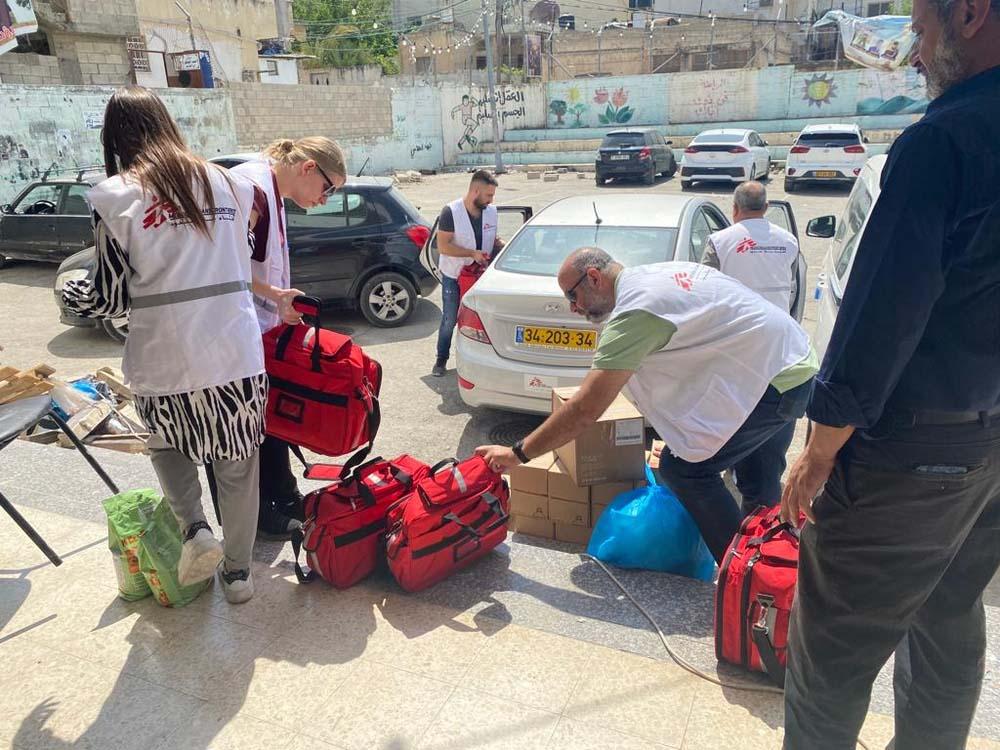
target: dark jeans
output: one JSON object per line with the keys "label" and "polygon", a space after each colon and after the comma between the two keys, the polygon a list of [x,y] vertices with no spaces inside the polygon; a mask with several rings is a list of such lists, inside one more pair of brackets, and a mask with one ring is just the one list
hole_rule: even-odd
{"label": "dark jeans", "polygon": [[447,276],[442,276],[442,318],[438,334],[437,349],[437,358],[445,361],[449,358],[454,331],[457,321],[460,302],[460,291],[458,281]]}
{"label": "dark jeans", "polygon": [[[259,450],[259,500],[262,511],[270,511],[272,501],[290,498],[298,491],[297,480],[291,469],[289,444],[277,438],[266,436]],[[217,497],[217,487],[211,463],[205,463],[208,484],[217,519],[221,522]],[[262,512],[260,518],[265,517]]]}
{"label": "dark jeans", "polygon": [[[793,436],[796,420],[804,414],[814,385],[811,379],[806,383],[782,394],[770,385],[754,410],[735,434],[713,457],[702,462],[692,463],[669,454],[669,446],[661,453],[660,474],[694,519],[717,563],[721,561],[745,514],[761,506],[773,506],[780,501],[782,475],[786,465],[785,455]],[[737,486],[744,499],[742,510],[725,485],[721,474],[730,468],[734,469]]]}
{"label": "dark jeans", "polygon": [[805,526],[801,536],[798,588],[790,626],[785,699],[785,750],[853,750],[867,710],[873,681],[895,648],[895,750],[956,750],[964,747],[979,697],[984,670],[985,618],[982,595],[1000,565],[1000,420],[991,425],[922,426],[899,431],[880,441],[854,436],[843,449],[823,492],[813,503],[817,524]]}

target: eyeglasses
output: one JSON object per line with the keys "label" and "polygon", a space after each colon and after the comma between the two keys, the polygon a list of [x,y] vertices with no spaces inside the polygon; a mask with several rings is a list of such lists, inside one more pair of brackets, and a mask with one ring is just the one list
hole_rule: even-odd
{"label": "eyeglasses", "polygon": [[322,194],[323,197],[329,197],[333,195],[337,192],[338,188],[317,162],[316,168],[329,186],[329,187],[324,190]]}
{"label": "eyeglasses", "polygon": [[577,298],[576,300],[577,295],[575,291],[588,276],[589,269],[586,269],[577,281],[565,294],[565,296],[569,302],[576,305]]}

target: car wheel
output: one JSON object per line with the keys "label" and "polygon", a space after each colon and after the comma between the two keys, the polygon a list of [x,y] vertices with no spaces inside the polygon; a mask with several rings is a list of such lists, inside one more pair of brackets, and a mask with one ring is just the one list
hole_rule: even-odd
{"label": "car wheel", "polygon": [[128,317],[110,319],[101,319],[100,325],[108,336],[113,340],[119,343],[125,343],[128,333]]}
{"label": "car wheel", "polygon": [[692,180],[685,180],[681,179],[681,189],[685,191],[690,190],[692,186]]}
{"label": "car wheel", "polygon": [[596,175],[595,180],[595,185],[599,187],[604,186],[606,182],[606,179],[602,177]]}
{"label": "car wheel", "polygon": [[417,297],[416,291],[412,283],[401,274],[390,272],[374,274],[363,286],[359,296],[360,310],[368,322],[377,327],[386,328],[399,326],[406,322],[413,313]]}
{"label": "car wheel", "polygon": [[748,181],[755,181],[756,179],[756,165],[754,164],[751,169],[750,175],[749,176]]}
{"label": "car wheel", "polygon": [[673,178],[677,171],[677,165],[675,161],[671,160],[669,169],[666,173],[666,178]]}
{"label": "car wheel", "polygon": [[648,172],[643,176],[643,184],[649,186],[654,185],[656,178],[655,165],[651,165]]}
{"label": "car wheel", "polygon": [[784,181],[784,191],[787,193],[793,193],[795,190],[795,183],[787,177]]}
{"label": "car wheel", "polygon": [[763,176],[761,178],[761,182],[765,181],[769,182],[771,177],[771,162],[769,158],[766,167],[766,169]]}
{"label": "car wheel", "polygon": [[1,254],[0,255],[0,269],[4,268],[8,261],[7,257]]}

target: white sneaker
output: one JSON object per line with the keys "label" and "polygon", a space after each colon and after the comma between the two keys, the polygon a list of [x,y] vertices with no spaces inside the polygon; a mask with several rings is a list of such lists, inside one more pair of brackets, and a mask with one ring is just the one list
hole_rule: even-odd
{"label": "white sneaker", "polygon": [[178,568],[178,580],[181,586],[188,586],[210,578],[223,557],[223,548],[221,544],[214,536],[208,525],[202,521],[192,525],[186,532]]}
{"label": "white sneaker", "polygon": [[218,569],[219,579],[223,587],[227,601],[231,604],[241,604],[253,598],[254,590],[251,572],[247,569],[235,571],[227,571],[224,564],[220,564]]}

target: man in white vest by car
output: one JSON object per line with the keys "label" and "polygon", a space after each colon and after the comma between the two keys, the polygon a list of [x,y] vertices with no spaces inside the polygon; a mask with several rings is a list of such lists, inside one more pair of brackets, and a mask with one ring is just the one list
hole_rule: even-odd
{"label": "man in white vest by car", "polygon": [[[528,437],[511,447],[485,446],[476,449],[496,470],[507,469],[569,443],[602,414],[626,384],[643,415],[667,443],[660,460],[660,474],[693,517],[716,560],[720,562],[744,515],[761,506],[774,506],[780,501],[784,453],[771,448],[805,411],[819,363],[807,335],[794,319],[737,281],[703,264],[671,262],[624,268],[600,248],[580,248],[566,258],[557,279],[573,311],[594,323],[604,323],[591,369],[577,393]],[[743,502],[742,511],[722,480],[721,473],[734,466]]]}
{"label": "man in white vest by car", "polygon": [[759,181],[741,183],[735,190],[732,216],[734,224],[710,236],[703,262],[738,280],[783,310],[790,312],[794,301],[799,247],[794,235],[765,218],[768,207],[766,189]]}
{"label": "man in white vest by car", "polygon": [[440,378],[445,375],[461,297],[458,278],[465,266],[474,263],[486,265],[494,252],[502,248],[504,243],[497,235],[498,212],[492,204],[498,184],[496,178],[485,169],[473,173],[468,191],[465,196],[450,203],[443,208],[438,221],[437,245],[440,256],[438,265],[442,278],[442,319],[438,336],[436,360],[431,373]]}

